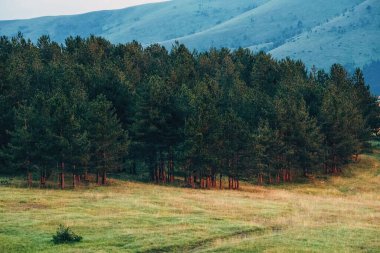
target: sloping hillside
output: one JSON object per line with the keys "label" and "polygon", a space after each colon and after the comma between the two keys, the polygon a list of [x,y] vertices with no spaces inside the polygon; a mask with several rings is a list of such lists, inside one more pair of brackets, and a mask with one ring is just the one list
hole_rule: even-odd
{"label": "sloping hillside", "polygon": [[14,36],[20,30],[25,36],[35,42],[42,34],[49,34],[53,40],[63,43],[66,37],[72,35],[87,36],[91,34],[102,36],[115,43],[123,43],[136,40],[145,45],[153,43],[160,43],[170,48],[175,41],[183,43],[192,49],[205,50],[211,47],[225,47],[232,48],[245,47],[256,51],[263,50],[269,52],[277,58],[290,57],[303,60],[309,68],[313,65],[326,69],[332,64],[338,62],[351,69],[367,66],[365,72],[375,92],[380,94],[380,71],[375,63],[380,60],[380,47],[378,42],[380,38],[380,0],[337,0],[329,2],[325,0],[306,1],[300,0],[241,0],[233,1],[213,0],[173,0],[166,2],[158,3],[111,11],[103,11],[71,16],[45,17],[27,20],[5,21],[0,21],[0,35]]}
{"label": "sloping hillside", "polygon": [[75,35],[86,36],[93,34],[105,37],[113,42],[125,42],[136,40],[144,44],[148,44],[184,36],[208,29],[218,24],[235,17],[262,4],[270,0],[245,0],[231,1],[227,6],[224,1],[180,0],[172,1],[154,4],[150,4],[118,10],[110,11],[102,11],[79,15],[52,17],[44,17],[35,19],[0,22],[0,34],[13,35],[20,31],[27,37],[35,41],[40,36],[44,34],[48,34],[55,40],[61,42],[69,35]]}
{"label": "sloping hillside", "polygon": [[356,7],[331,20],[304,33],[291,39],[282,45],[270,51],[275,57],[282,58],[288,56],[301,59],[309,66],[314,64],[320,67],[327,68],[332,64],[337,62],[344,63],[348,66],[357,66],[362,67],[369,62],[375,61],[380,59],[380,45],[379,41],[380,21],[380,5],[378,0],[367,0]]}
{"label": "sloping hillside", "polygon": [[182,42],[192,48],[202,49],[206,49],[211,46],[218,47],[227,47],[231,48],[256,46],[265,44],[267,49],[272,49],[282,44],[288,39],[292,37],[316,26],[327,19],[332,18],[344,11],[347,7],[351,7],[363,1],[361,0],[336,0],[332,5],[327,5],[325,0],[308,1],[298,0],[271,0],[261,5],[238,16],[211,28],[189,36],[174,39],[163,43],[169,45],[175,40]]}

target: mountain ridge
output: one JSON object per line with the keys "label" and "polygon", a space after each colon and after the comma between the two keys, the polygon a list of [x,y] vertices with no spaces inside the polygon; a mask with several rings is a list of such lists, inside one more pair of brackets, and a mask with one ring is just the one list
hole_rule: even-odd
{"label": "mountain ridge", "polygon": [[74,15],[52,16],[22,20],[0,21],[0,35],[13,36],[20,31],[28,38],[35,42],[41,35],[50,35],[51,39],[61,43],[69,36],[79,36],[86,37],[90,35],[102,36],[114,43],[124,43],[136,40],[146,46],[155,43],[161,44],[169,48],[177,41],[184,44],[191,49],[202,51],[213,47],[217,48],[226,47],[232,49],[242,47],[258,51],[262,50],[268,52],[278,59],[288,57],[303,60],[308,68],[314,65],[325,70],[333,63],[340,63],[351,71],[357,67],[363,68],[368,67],[372,90],[380,95],[380,74],[377,73],[376,62],[380,61],[380,44],[376,43],[380,38],[380,1],[374,0],[337,0],[332,3],[328,3],[324,0],[316,0],[312,2],[306,2],[302,0],[237,0],[227,4],[221,0],[174,0],[165,2],[135,6],[117,10],[107,10]]}

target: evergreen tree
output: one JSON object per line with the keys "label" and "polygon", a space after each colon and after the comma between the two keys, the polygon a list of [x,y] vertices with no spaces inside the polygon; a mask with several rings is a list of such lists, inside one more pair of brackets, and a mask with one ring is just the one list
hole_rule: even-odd
{"label": "evergreen tree", "polygon": [[281,138],[278,130],[274,129],[269,125],[268,121],[261,121],[257,129],[252,134],[252,143],[250,148],[251,152],[250,160],[252,164],[248,170],[247,175],[251,177],[255,175],[265,175],[269,177],[275,176],[279,175],[280,171],[285,165],[282,160],[282,156],[285,152],[285,146]]}
{"label": "evergreen tree", "polygon": [[326,165],[330,170],[337,171],[341,165],[346,163],[350,160],[352,155],[360,151],[363,143],[360,140],[361,131],[365,128],[363,119],[361,114],[356,107],[353,101],[343,92],[339,90],[337,86],[331,85],[324,95],[320,116],[320,119],[323,133],[326,137],[325,141],[326,157],[325,156]]}
{"label": "evergreen tree", "polygon": [[188,102],[188,115],[185,122],[185,157],[190,165],[190,172],[201,176],[210,174],[210,170],[218,163],[216,154],[217,150],[220,146],[216,146],[218,141],[218,135],[219,127],[221,124],[218,110],[216,106],[220,100],[220,90],[216,82],[210,80],[207,82],[198,82],[193,89],[186,91]]}
{"label": "evergreen tree", "polygon": [[86,128],[88,132],[88,136],[90,143],[90,165],[97,172],[103,172],[103,184],[105,183],[106,177],[105,175],[107,171],[112,171],[119,170],[122,168],[124,160],[127,154],[129,142],[127,132],[122,127],[120,122],[117,117],[116,112],[111,103],[104,96],[100,95],[94,100],[89,102],[88,110],[86,118]]}
{"label": "evergreen tree", "polygon": [[294,169],[303,171],[304,175],[316,169],[322,161],[322,149],[323,137],[317,124],[317,119],[310,117],[306,104],[302,97],[292,96],[291,92],[288,92],[285,96],[279,97],[276,102],[277,122],[281,138],[284,145],[284,151],[283,155],[287,164],[283,165],[288,169]]}
{"label": "evergreen tree", "polygon": [[364,130],[361,136],[362,141],[367,141],[370,135],[365,131],[369,130],[373,133],[376,133],[380,126],[380,109],[377,102],[377,98],[370,93],[369,85],[366,85],[364,78],[363,73],[360,69],[356,69],[352,79],[354,87],[354,92],[355,90],[353,101],[357,101],[357,108],[360,110],[364,120],[365,120],[365,124],[368,129],[362,129]]}

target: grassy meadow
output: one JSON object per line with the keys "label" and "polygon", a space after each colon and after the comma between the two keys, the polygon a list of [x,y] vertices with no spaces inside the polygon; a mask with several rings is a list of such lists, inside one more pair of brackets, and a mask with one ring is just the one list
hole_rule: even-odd
{"label": "grassy meadow", "polygon": [[[171,252],[380,252],[380,155],[361,156],[361,161],[346,168],[343,176],[326,178],[319,177],[307,184],[293,184],[261,187],[242,183],[240,191],[220,190],[199,190],[115,180],[107,187],[80,188],[73,190],[30,189],[4,186],[0,187],[0,252]],[[82,242],[74,244],[54,245],[51,240],[59,224],[67,225],[84,238]]]}

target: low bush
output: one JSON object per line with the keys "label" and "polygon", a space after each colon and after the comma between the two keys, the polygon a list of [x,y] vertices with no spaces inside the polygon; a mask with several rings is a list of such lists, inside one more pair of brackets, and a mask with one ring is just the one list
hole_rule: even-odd
{"label": "low bush", "polygon": [[56,244],[70,243],[79,242],[83,239],[82,237],[74,233],[69,227],[65,227],[64,225],[60,224],[58,229],[55,236],[54,234],[53,237],[53,242]]}

